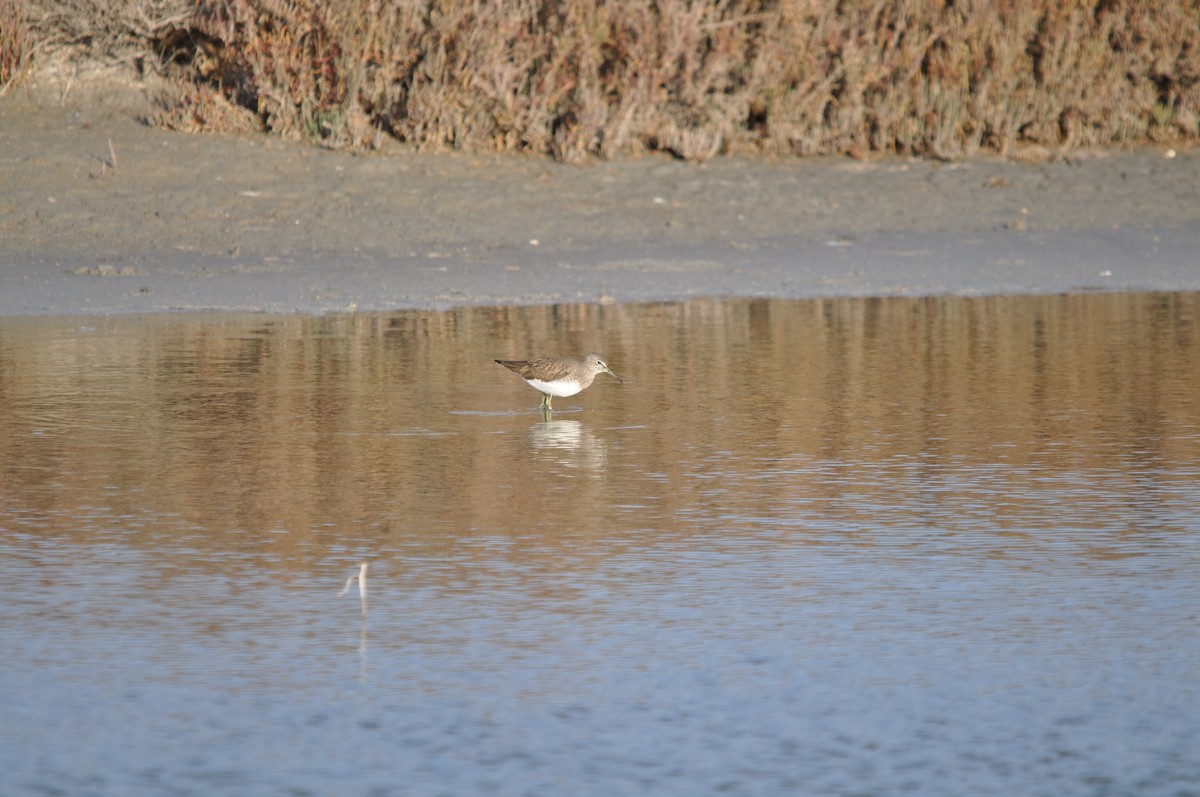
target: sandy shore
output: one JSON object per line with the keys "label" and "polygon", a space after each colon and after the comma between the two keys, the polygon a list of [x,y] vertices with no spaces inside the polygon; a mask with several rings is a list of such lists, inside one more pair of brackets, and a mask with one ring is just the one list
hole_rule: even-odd
{"label": "sandy shore", "polygon": [[1021,158],[979,157],[959,164],[895,158],[863,162],[841,159],[768,161],[734,157],[694,165],[661,157],[570,166],[535,157],[412,154],[397,146],[380,154],[356,155],[261,137],[191,135],[153,130],[136,120],[149,106],[141,90],[17,90],[0,101],[0,315],[227,310],[317,313],[482,304],[666,300],[697,296],[833,296],[1028,293],[1093,290],[1200,290],[1200,152],[1157,149],[1056,158],[1050,153],[1021,153]]}

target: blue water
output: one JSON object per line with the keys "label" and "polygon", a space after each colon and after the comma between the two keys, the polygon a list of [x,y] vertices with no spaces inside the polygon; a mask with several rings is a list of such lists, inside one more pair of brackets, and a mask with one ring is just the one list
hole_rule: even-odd
{"label": "blue water", "polygon": [[[1162,316],[1160,296],[896,303],[863,335],[862,302],[625,307],[601,319],[534,310],[432,314],[336,319],[206,318],[124,319],[84,330],[72,319],[0,322],[0,585],[0,794],[743,795],[1194,795],[1200,793],[1200,413],[1194,364],[1200,347],[1193,296]],[[485,365],[515,339],[530,346],[595,325],[610,332],[600,343],[627,384],[598,383],[545,420],[532,390]],[[370,563],[366,617],[355,594],[336,596],[361,559]],[[637,357],[631,340],[669,340],[662,357]],[[988,332],[960,351],[952,343],[987,317]],[[771,323],[739,327],[738,319],[766,311]],[[940,319],[936,334],[910,332],[932,315]],[[1040,350],[1029,321],[1054,331]]]}

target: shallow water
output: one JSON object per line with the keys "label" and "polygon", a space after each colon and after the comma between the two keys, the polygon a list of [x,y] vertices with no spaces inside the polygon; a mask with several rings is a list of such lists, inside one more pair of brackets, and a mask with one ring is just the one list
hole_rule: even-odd
{"label": "shallow water", "polygon": [[[230,316],[0,319],[0,794],[700,795],[705,794],[1196,795],[1200,770],[1200,295],[1130,294],[1024,298],[720,302],[419,312],[336,317]],[[491,359],[600,349],[625,383],[605,377],[543,419],[536,394]],[[354,595],[335,597],[362,558],[370,562],[368,615]]]}

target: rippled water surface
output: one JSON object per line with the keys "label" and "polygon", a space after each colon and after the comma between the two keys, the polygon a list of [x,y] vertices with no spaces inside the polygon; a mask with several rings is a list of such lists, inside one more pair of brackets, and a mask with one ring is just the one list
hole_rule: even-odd
{"label": "rippled water surface", "polygon": [[[1200,795],[1200,296],[1159,294],[970,299],[719,302],[423,312],[319,318],[248,316],[0,320],[0,794],[363,795]],[[535,393],[491,359],[600,349],[625,384],[605,376],[544,419]],[[369,562],[367,616],[355,593],[336,597],[361,560]]]}

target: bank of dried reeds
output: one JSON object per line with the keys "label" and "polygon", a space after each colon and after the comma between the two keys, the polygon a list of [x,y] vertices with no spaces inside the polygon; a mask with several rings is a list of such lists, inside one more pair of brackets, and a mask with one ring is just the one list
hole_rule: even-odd
{"label": "bank of dried reeds", "polygon": [[0,0],[0,97],[4,94],[8,87],[20,74],[27,62],[30,54],[28,50],[30,39],[25,23],[22,7],[20,0]]}
{"label": "bank of dried reeds", "polygon": [[910,0],[495,0],[342,0],[200,0],[180,19],[153,31],[161,57],[177,65],[182,92],[156,116],[162,125],[213,129],[240,122],[333,146],[368,146],[390,136],[418,147],[537,152],[563,159],[664,150],[692,160],[745,149],[777,154],[900,152],[954,159],[982,148],[1001,151],[1023,142],[1068,149],[1169,140],[1195,141],[1200,135],[1200,3],[1195,0],[959,0],[951,3]]}

